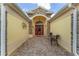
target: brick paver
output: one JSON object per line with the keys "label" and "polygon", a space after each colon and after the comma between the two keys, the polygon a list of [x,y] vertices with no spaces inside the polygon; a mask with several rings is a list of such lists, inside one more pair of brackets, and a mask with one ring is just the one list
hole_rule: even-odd
{"label": "brick paver", "polygon": [[50,42],[46,37],[36,37],[32,38],[28,40],[20,47],[14,52],[10,55],[17,56],[69,56],[73,54],[69,53],[62,48],[58,46],[56,46],[54,42],[52,43],[54,43],[51,47]]}

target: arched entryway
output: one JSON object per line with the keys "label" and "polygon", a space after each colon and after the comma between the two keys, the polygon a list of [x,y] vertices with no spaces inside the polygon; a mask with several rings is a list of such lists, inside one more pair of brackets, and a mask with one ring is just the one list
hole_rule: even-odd
{"label": "arched entryway", "polygon": [[34,36],[45,36],[47,33],[47,26],[46,17],[42,16],[37,16],[33,17],[33,22],[32,20],[33,28],[33,32]]}
{"label": "arched entryway", "polygon": [[35,35],[44,35],[44,26],[42,21],[37,21],[35,24]]}

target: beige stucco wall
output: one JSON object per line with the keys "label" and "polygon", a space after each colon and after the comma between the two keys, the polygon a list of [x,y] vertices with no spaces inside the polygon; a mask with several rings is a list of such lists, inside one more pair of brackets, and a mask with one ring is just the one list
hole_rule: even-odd
{"label": "beige stucco wall", "polygon": [[[14,11],[9,8],[7,8],[7,12],[8,10],[7,15],[7,54],[9,55],[23,43],[25,42],[25,39],[26,41],[29,37],[28,24],[28,22],[24,20],[26,19],[23,18]],[[25,23],[26,24],[26,28],[24,28],[22,27],[22,23]]]}
{"label": "beige stucco wall", "polygon": [[60,45],[61,46],[67,50],[67,51],[71,52],[71,15],[72,11],[68,11],[66,12],[59,17],[54,20],[54,21],[50,23],[50,30],[54,35],[58,34],[62,37],[61,38],[58,42]]}

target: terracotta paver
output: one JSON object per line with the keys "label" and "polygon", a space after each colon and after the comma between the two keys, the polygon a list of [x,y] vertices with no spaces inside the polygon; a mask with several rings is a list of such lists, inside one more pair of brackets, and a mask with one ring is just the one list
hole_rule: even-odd
{"label": "terracotta paver", "polygon": [[28,40],[20,47],[14,52],[10,55],[17,56],[69,56],[73,54],[69,53],[62,48],[58,46],[56,46],[54,42],[52,43],[54,43],[51,47],[50,42],[46,37],[36,37],[32,38]]}

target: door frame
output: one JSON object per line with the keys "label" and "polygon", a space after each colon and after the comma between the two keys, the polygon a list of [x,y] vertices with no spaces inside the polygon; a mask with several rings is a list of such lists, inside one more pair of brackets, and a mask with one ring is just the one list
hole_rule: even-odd
{"label": "door frame", "polygon": [[35,25],[35,35],[37,36],[41,36],[42,35],[43,37],[44,33],[44,25],[40,25],[43,27],[42,28],[41,27],[42,31],[41,35],[36,34],[37,30],[36,31],[37,27],[38,26],[40,26],[36,24]]}

